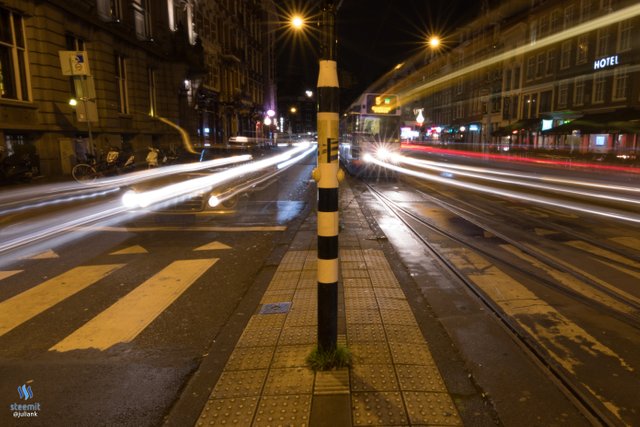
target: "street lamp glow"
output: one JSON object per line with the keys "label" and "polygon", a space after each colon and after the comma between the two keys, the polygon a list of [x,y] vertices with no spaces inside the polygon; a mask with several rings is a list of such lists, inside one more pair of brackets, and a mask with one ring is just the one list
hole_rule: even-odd
{"label": "street lamp glow", "polygon": [[313,95],[313,91],[309,90],[306,90],[305,93],[307,97],[311,98]]}
{"label": "street lamp glow", "polygon": [[77,106],[77,100],[75,98],[71,98],[68,103],[69,103],[69,105],[73,107]]}
{"label": "street lamp glow", "polygon": [[294,15],[291,19],[291,26],[296,29],[300,29],[304,26],[305,22],[303,18],[299,15]]}
{"label": "street lamp glow", "polygon": [[440,39],[436,36],[431,36],[429,40],[429,46],[432,48],[437,48],[440,44]]}
{"label": "street lamp glow", "polygon": [[294,114],[297,112],[297,108],[294,106],[290,108],[290,112]]}

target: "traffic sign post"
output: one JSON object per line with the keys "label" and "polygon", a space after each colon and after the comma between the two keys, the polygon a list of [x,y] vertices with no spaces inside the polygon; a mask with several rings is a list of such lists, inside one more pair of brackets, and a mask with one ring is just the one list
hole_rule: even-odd
{"label": "traffic sign post", "polygon": [[76,95],[82,102],[81,107],[76,108],[76,115],[78,122],[86,122],[89,138],[90,150],[93,150],[93,140],[92,135],[91,122],[98,122],[97,106],[95,100],[95,91],[93,78],[91,75],[87,51],[59,51],[59,56],[62,74],[66,76],[72,76]]}

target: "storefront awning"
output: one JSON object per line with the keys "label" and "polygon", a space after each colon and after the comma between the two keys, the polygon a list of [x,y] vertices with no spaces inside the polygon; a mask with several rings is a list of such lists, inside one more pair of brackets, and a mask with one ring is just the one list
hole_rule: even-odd
{"label": "storefront awning", "polygon": [[588,114],[572,121],[541,132],[546,135],[557,135],[570,134],[577,131],[583,134],[601,134],[624,133],[640,133],[640,111],[633,109],[623,109],[614,111],[601,113]]}
{"label": "storefront awning", "polygon": [[541,119],[537,118],[530,119],[525,119],[515,122],[504,127],[500,127],[491,133],[494,136],[506,136],[522,131],[535,132],[540,131],[541,127]]}

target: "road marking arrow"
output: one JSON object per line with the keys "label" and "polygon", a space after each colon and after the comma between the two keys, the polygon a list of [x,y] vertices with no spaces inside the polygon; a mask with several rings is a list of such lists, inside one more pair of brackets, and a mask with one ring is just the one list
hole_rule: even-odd
{"label": "road marking arrow", "polygon": [[208,243],[193,250],[195,251],[214,250],[225,250],[232,249],[231,247],[227,245],[217,241],[213,241],[215,242]]}

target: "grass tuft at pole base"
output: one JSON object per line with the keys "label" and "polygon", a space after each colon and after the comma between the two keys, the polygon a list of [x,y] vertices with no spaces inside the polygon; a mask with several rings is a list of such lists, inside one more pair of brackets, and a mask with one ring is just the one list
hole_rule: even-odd
{"label": "grass tuft at pole base", "polygon": [[351,366],[351,355],[349,350],[344,346],[338,345],[335,349],[328,351],[321,350],[316,347],[307,357],[306,360],[307,364],[315,371],[324,371],[342,368]]}

